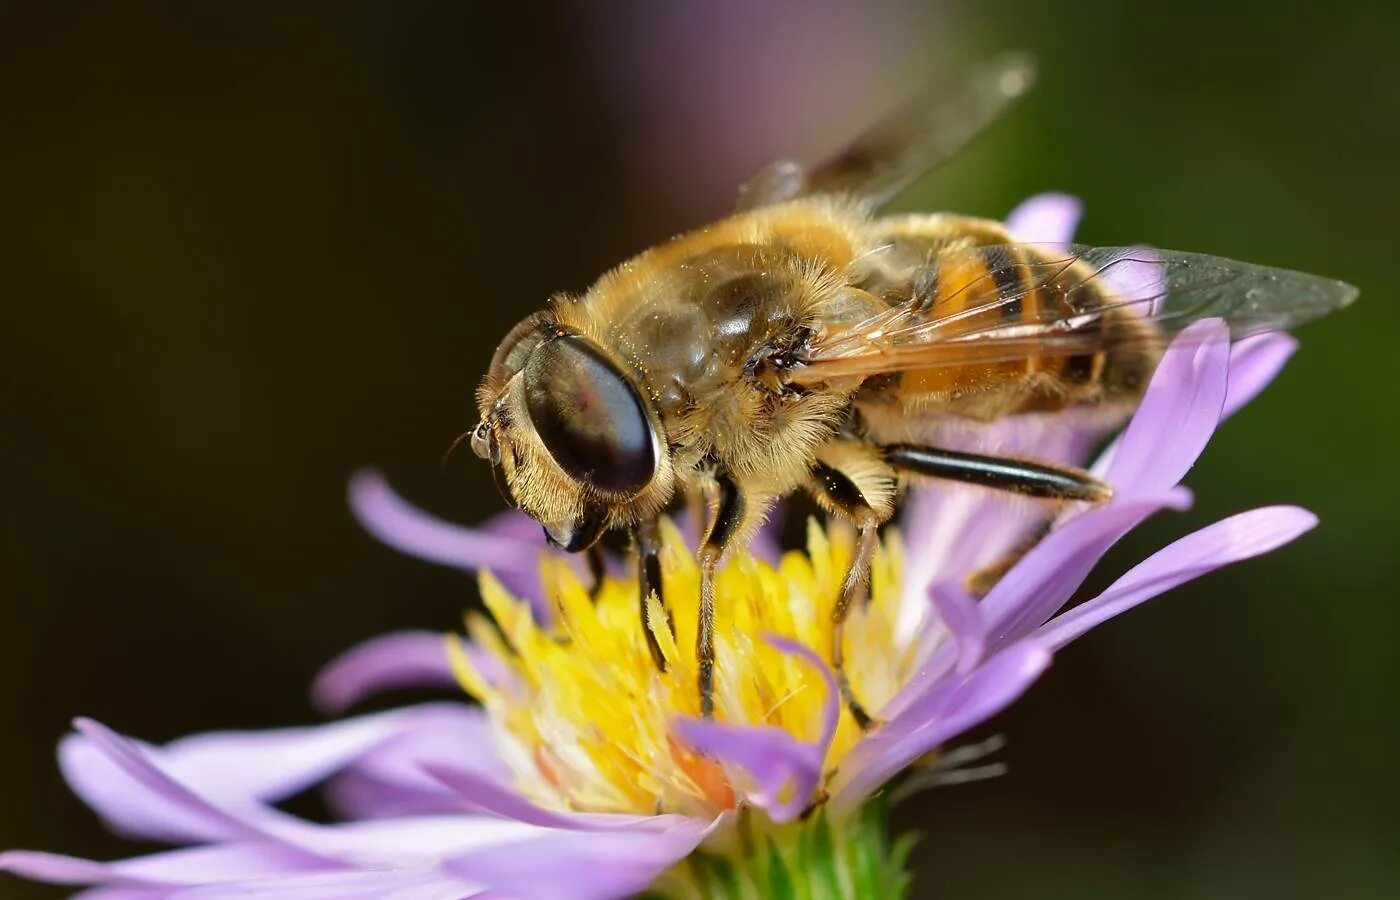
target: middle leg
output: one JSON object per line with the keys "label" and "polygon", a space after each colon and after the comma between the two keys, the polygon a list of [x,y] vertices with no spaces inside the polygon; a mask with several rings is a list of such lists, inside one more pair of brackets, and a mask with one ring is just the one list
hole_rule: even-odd
{"label": "middle leg", "polygon": [[848,518],[857,528],[856,547],[832,612],[832,638],[830,657],[842,699],[861,730],[868,730],[877,723],[856,696],[845,668],[845,623],[853,604],[868,596],[870,570],[878,545],[878,527],[892,515],[897,473],[881,460],[877,448],[854,441],[833,441],[818,450],[818,462],[813,466],[808,479],[808,490],[821,506],[831,514]]}

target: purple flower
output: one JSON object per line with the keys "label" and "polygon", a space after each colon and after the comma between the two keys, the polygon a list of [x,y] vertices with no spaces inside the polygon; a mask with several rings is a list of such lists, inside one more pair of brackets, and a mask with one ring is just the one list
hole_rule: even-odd
{"label": "purple flower", "polygon": [[[1295,347],[1289,337],[1271,334],[1230,345],[1224,325],[1208,320],[1192,327],[1168,350],[1133,421],[1095,467],[1116,489],[1111,503],[1070,512],[978,602],[963,591],[965,577],[1013,548],[1035,524],[1024,505],[971,490],[920,490],[909,500],[901,529],[876,559],[871,603],[850,622],[850,675],[858,694],[880,714],[882,727],[863,734],[842,708],[824,650],[828,615],[850,542],[813,524],[807,554],[774,550],[740,555],[722,574],[717,720],[694,716],[693,613],[675,599],[694,595],[694,561],[678,531],[667,536],[665,566],[676,637],[658,629],[670,671],[657,673],[636,620],[634,585],[611,576],[592,600],[574,560],[545,548],[534,524],[512,513],[474,530],[438,521],[407,505],[371,472],[351,482],[352,508],[371,531],[393,546],[440,563],[483,571],[483,597],[495,620],[469,616],[467,640],[418,631],[384,636],[353,649],[325,669],[313,689],[318,705],[333,713],[385,688],[464,684],[484,705],[428,704],[308,728],[196,735],[156,748],[81,719],[59,747],[59,764],[72,789],[121,835],[182,845],[180,849],[106,864],[28,850],[0,854],[0,868],[55,884],[100,885],[102,897],[620,897],[639,891],[696,850],[723,853],[744,810],[761,810],[762,829],[802,828],[802,814],[817,804],[838,832],[894,776],[1016,700],[1047,667],[1054,652],[1092,627],[1184,582],[1289,542],[1316,524],[1310,512],[1274,506],[1236,515],[1188,535],[1137,564],[1099,595],[1066,611],[1066,605],[1105,551],[1150,514],[1191,502],[1181,482],[1219,423],[1269,383]],[[1069,197],[1030,200],[1009,219],[1029,239],[1066,242],[1079,208]],[[276,807],[285,798],[322,783],[341,819],[332,825],[308,822]],[[1001,434],[1002,446],[1028,445],[1068,460],[1084,448],[1075,435],[1049,446],[1035,427]]]}

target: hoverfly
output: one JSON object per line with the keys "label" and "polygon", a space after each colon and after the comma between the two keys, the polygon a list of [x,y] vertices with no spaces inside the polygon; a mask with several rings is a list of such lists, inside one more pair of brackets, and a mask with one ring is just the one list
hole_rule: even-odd
{"label": "hoverfly", "polygon": [[[473,450],[496,467],[512,500],[541,523],[550,542],[570,552],[587,551],[610,529],[630,531],[638,551],[641,624],[658,667],[666,666],[648,621],[647,597],[700,604],[697,652],[701,714],[713,716],[714,575],[732,548],[746,541],[777,499],[804,489],[829,513],[854,523],[857,545],[833,615],[831,658],[847,705],[863,728],[872,723],[842,675],[842,621],[865,587],[880,525],[893,515],[900,486],[912,479],[963,482],[1053,501],[1104,502],[1112,490],[1087,472],[1051,461],[1006,458],[954,449],[940,439],[947,429],[983,426],[1013,417],[1041,417],[1051,428],[1087,413],[1104,430],[1120,425],[1138,401],[1166,342],[1199,318],[1223,317],[1234,337],[1287,328],[1347,305],[1357,292],[1342,282],[1191,253],[1018,244],[1000,222],[948,214],[878,215],[880,206],[932,165],[947,157],[1030,85],[1033,69],[1019,56],[984,65],[953,90],[926,93],[867,132],[836,157],[811,169],[786,160],[771,164],[741,190],[738,213],[647,250],[604,275],[582,295],[560,295],[514,328],[500,344],[478,394],[481,422],[472,433]],[[698,552],[702,578],[699,598],[662,598],[656,518],[678,496],[701,496],[708,518]],[[1119,275],[1132,268],[1151,274],[1126,291]]]}

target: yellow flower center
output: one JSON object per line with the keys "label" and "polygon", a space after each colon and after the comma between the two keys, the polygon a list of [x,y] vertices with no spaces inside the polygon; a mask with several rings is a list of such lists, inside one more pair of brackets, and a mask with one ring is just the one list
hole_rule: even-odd
{"label": "yellow flower center", "polygon": [[[745,772],[692,751],[672,729],[677,718],[699,716],[695,648],[700,570],[673,524],[663,524],[662,583],[675,634],[664,625],[667,616],[653,607],[654,631],[668,665],[659,672],[641,629],[636,580],[607,578],[593,597],[564,559],[548,558],[542,562],[542,582],[556,619],[548,628],[537,623],[527,602],[511,596],[492,575],[481,575],[481,594],[495,624],[478,612],[467,615],[467,633],[492,663],[472,662],[455,639],[447,643],[459,681],[488,711],[502,756],[513,770],[520,790],[541,807],[578,811],[709,816],[734,807],[749,785]],[[774,726],[807,743],[818,739],[829,688],[812,662],[773,647],[762,637],[768,633],[798,641],[829,661],[833,609],[852,551],[851,534],[808,523],[808,553],[787,552],[776,568],[741,550],[717,576],[715,718],[720,723]],[[846,629],[847,672],[857,696],[867,708],[878,710],[905,684],[917,662],[917,645],[896,638],[901,554],[897,536],[891,533],[874,560],[870,602],[851,610]],[[859,728],[845,709],[824,763],[830,772],[860,738]]]}

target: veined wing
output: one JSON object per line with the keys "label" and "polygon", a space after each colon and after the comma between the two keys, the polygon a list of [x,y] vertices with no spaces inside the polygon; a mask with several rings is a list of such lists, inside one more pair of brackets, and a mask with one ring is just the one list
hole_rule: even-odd
{"label": "veined wing", "polygon": [[1228,323],[1233,338],[1293,327],[1348,305],[1358,294],[1352,285],[1322,277],[1201,254],[1138,248],[1047,247],[1012,243],[941,253],[927,279],[938,287],[933,295],[917,296],[857,323],[817,330],[788,378],[792,384],[813,384],[837,378],[943,367],[989,364],[1126,349],[1136,345],[1161,347],[1194,321],[1217,317]]}
{"label": "veined wing", "polygon": [[737,210],[744,211],[814,194],[846,194],[866,198],[878,206],[889,200],[921,175],[954,155],[1035,83],[1035,67],[1029,56],[1007,53],[975,68],[958,82],[932,84],[873,125],[839,154],[811,168],[789,159],[777,160],[762,169],[740,189]]}

